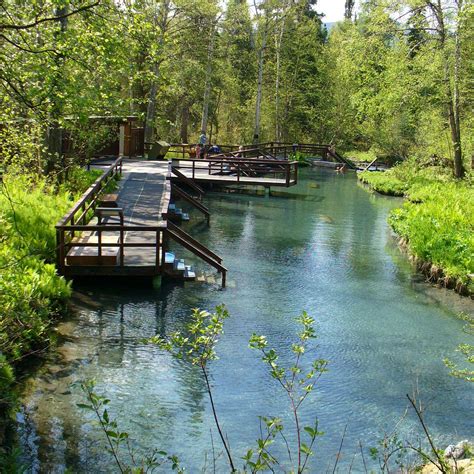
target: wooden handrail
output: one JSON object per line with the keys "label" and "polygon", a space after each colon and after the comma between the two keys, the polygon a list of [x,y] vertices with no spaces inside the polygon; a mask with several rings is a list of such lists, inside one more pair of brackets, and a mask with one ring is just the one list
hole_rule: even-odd
{"label": "wooden handrail", "polygon": [[[278,165],[279,164],[286,166],[288,163],[293,164],[298,163],[297,161],[279,160],[257,159],[230,158],[226,157],[224,158],[220,158],[217,156],[212,156],[212,157],[201,159],[192,159],[184,160],[183,166],[180,165],[180,168],[188,168],[191,166],[185,166],[186,164],[191,163],[204,163],[213,162],[217,163],[224,162],[230,162],[252,164]],[[176,168],[179,172],[179,168],[174,167],[172,168]]]}
{"label": "wooden handrail", "polygon": [[[171,170],[173,174],[178,177],[190,187],[200,194],[201,196],[206,193],[205,192],[204,190],[191,179],[182,173],[177,167],[173,166],[172,165]],[[196,161],[196,160],[186,160],[189,161]],[[202,160],[198,160],[197,161],[201,161]]]}
{"label": "wooden handrail", "polygon": [[64,225],[66,226],[59,225],[55,227],[58,229],[66,232],[71,231],[94,231],[101,230],[114,231],[118,231],[122,230],[126,232],[131,231],[137,232],[144,231],[157,231],[162,230],[166,228],[166,223],[161,224],[153,226],[148,226],[126,225],[128,224],[120,225],[75,225]]}
{"label": "wooden handrail", "polygon": [[222,262],[222,258],[218,255],[211,251],[211,250],[195,239],[189,234],[179,227],[170,221],[167,221],[167,225],[168,229],[178,234],[183,238],[187,240],[202,251],[206,253],[215,260],[220,263]]}
{"label": "wooden handrail", "polygon": [[187,193],[176,185],[172,185],[172,193],[175,193],[182,198],[188,202],[192,205],[197,209],[203,213],[206,218],[206,219],[209,224],[210,214],[209,209],[196,199],[194,197]]}
{"label": "wooden handrail", "polygon": [[[95,182],[87,189],[69,212],[58,222],[56,227],[63,226],[67,224],[73,219],[75,215],[83,206],[86,207],[86,203],[88,199],[92,197],[94,198],[98,197],[96,196],[102,188],[102,184],[108,177],[116,174],[118,167],[120,170],[120,175],[122,172],[122,158],[120,157],[106,169],[101,176],[97,178]],[[82,219],[85,214],[90,208],[91,206],[89,205],[87,210],[84,210],[79,220]]]}
{"label": "wooden handrail", "polygon": [[218,272],[222,273],[222,286],[225,287],[227,268],[206,253],[202,251],[191,243],[191,242],[184,238],[179,234],[169,228],[165,232],[166,235],[174,240],[179,244],[187,249],[218,270]]}

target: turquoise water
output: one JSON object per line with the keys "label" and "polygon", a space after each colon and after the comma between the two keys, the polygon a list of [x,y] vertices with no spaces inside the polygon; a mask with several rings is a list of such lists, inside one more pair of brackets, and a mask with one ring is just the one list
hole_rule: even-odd
{"label": "turquoise water", "polygon": [[[310,347],[307,357],[328,359],[330,369],[319,381],[315,392],[302,408],[302,422],[308,424],[317,416],[324,435],[317,442],[308,472],[331,472],[347,425],[338,472],[363,472],[360,441],[368,464],[371,464],[367,450],[395,428],[404,437],[415,442],[422,430],[411,412],[404,416],[407,405],[406,394],[417,390],[426,407],[426,421],[440,446],[474,436],[472,413],[474,395],[471,384],[450,377],[442,361],[444,357],[456,358],[456,345],[470,341],[455,313],[473,311],[472,302],[447,291],[432,288],[418,280],[406,258],[398,250],[385,220],[390,209],[401,204],[399,200],[373,196],[357,185],[354,175],[341,176],[326,170],[302,170],[300,184],[273,197],[209,193],[205,201],[212,213],[211,228],[204,226],[196,212],[185,228],[222,257],[228,270],[228,288],[221,290],[218,283],[189,283],[151,288],[140,285],[105,286],[96,282],[76,286],[73,315],[58,326],[61,342],[57,351],[30,382],[18,420],[23,449],[31,472],[63,472],[66,466],[77,472],[117,472],[105,448],[105,441],[90,416],[75,406],[85,399],[73,381],[95,378],[98,391],[111,399],[111,413],[118,418],[121,429],[130,433],[131,445],[141,453],[157,448],[177,454],[190,472],[213,471],[212,458],[217,455],[217,472],[226,472],[225,463],[211,419],[210,407],[199,371],[142,342],[145,338],[183,328],[193,307],[212,310],[217,304],[226,303],[231,315],[217,349],[220,359],[211,364],[210,371],[218,412],[236,459],[241,457],[259,435],[258,415],[282,416],[291,446],[293,440],[288,401],[255,352],[247,348],[252,331],[266,335],[285,363],[291,360],[290,347],[298,327],[293,318],[305,309],[316,319],[318,338]],[[281,470],[288,469],[285,446],[278,442],[273,451],[283,462]]]}

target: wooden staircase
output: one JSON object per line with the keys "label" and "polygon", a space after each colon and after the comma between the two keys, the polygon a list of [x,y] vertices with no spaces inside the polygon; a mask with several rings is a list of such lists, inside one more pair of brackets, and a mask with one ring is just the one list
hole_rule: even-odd
{"label": "wooden staircase", "polygon": [[[166,238],[172,240],[192,253],[216,269],[222,275],[222,286],[225,287],[227,270],[222,264],[222,258],[213,252],[179,227],[168,220],[165,234]],[[173,252],[167,251],[165,255],[165,263],[164,267],[165,273],[172,277],[179,278],[186,280],[196,280],[196,274],[192,266],[187,265],[183,259],[178,259]]]}

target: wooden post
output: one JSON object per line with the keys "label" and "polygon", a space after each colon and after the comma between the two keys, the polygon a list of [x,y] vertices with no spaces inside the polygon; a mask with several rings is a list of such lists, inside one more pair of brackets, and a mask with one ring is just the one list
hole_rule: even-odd
{"label": "wooden post", "polygon": [[100,228],[98,231],[98,256],[101,257],[102,255],[102,231]]}
{"label": "wooden post", "polygon": [[164,273],[165,265],[166,250],[167,244],[167,237],[166,230],[161,230],[160,233],[162,237],[161,238],[161,272]]}
{"label": "wooden post", "polygon": [[156,238],[155,257],[155,265],[156,269],[160,268],[160,229],[156,230]]}
{"label": "wooden post", "polygon": [[64,261],[64,231],[61,227],[61,229],[56,230],[57,253],[57,266],[59,270],[60,275],[61,274],[63,273]]}
{"label": "wooden post", "polygon": [[289,162],[286,166],[286,187],[289,187],[290,183],[291,163],[290,165]]}
{"label": "wooden post", "polygon": [[226,286],[226,271],[222,271],[222,287],[225,288]]}
{"label": "wooden post", "polygon": [[195,162],[193,159],[192,164],[192,178],[195,179]]}
{"label": "wooden post", "polygon": [[124,217],[123,212],[120,212],[119,217],[120,215],[120,227],[121,225],[120,234],[120,267],[124,267]]}

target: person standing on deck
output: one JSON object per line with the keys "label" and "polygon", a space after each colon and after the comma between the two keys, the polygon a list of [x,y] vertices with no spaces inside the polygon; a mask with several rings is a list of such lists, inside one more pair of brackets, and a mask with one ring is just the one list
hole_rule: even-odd
{"label": "person standing on deck", "polygon": [[199,144],[200,152],[199,156],[202,160],[204,158],[205,152],[205,148],[207,140],[206,134],[203,130],[199,138]]}

